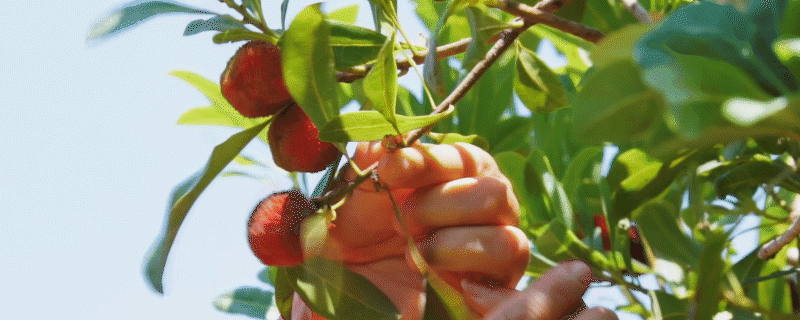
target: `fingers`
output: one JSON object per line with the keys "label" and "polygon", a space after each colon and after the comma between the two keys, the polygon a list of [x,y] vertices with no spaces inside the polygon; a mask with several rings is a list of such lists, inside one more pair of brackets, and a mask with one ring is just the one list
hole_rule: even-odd
{"label": "fingers", "polygon": [[[526,319],[559,320],[570,314],[581,305],[583,295],[592,279],[592,273],[590,268],[585,262],[578,260],[573,260],[558,265],[547,272],[523,292],[511,295],[506,292],[495,290],[487,291],[485,287],[464,285],[465,295],[471,305],[476,305],[483,310],[491,310],[484,319]],[[580,319],[606,319],[604,318],[587,318],[582,314],[609,316],[600,311],[590,309],[581,314]],[[484,299],[477,296],[486,295]]]}
{"label": "fingers", "polygon": [[616,314],[610,310],[598,307],[596,307],[587,310],[581,313],[581,314],[574,318],[574,320],[619,320]]}
{"label": "fingers", "polygon": [[530,249],[528,240],[522,231],[512,226],[467,226],[444,228],[436,231],[420,241],[420,250],[428,263],[433,268],[440,271],[462,274],[477,281],[498,283],[502,286],[511,287],[515,285],[524,273],[528,263]]}
{"label": "fingers", "polygon": [[496,163],[490,155],[478,147],[463,142],[449,145],[418,144],[413,147],[399,149],[387,153],[380,161],[378,168],[378,174],[381,180],[392,188],[406,188],[413,189],[441,183],[466,177],[487,176],[500,176]]}
{"label": "fingers", "polygon": [[509,184],[507,179],[494,177],[472,177],[455,180],[429,187],[416,190],[401,204],[400,208],[409,227],[409,232],[415,236],[420,236],[430,230],[449,226],[470,225],[517,225],[520,213],[519,204]]}

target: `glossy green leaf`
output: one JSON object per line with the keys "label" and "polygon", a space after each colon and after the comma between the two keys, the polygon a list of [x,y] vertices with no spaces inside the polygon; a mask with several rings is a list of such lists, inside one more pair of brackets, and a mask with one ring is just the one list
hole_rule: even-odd
{"label": "glossy green leaf", "polygon": [[392,125],[396,127],[397,121],[395,117],[397,97],[397,65],[394,57],[395,35],[393,32],[391,36],[387,40],[380,52],[377,60],[363,80],[363,85],[364,91],[367,97],[372,103],[373,109],[379,112]]}
{"label": "glossy green leaf", "polygon": [[726,270],[726,264],[722,256],[722,252],[726,248],[728,241],[728,234],[718,229],[712,230],[707,235],[703,250],[699,257],[697,268],[698,276],[694,297],[695,307],[692,319],[711,319],[719,310],[719,303],[721,299],[721,292]]}
{"label": "glossy green leaf", "polygon": [[376,60],[382,48],[387,41],[387,37],[380,33],[375,31],[357,26],[334,21],[328,21],[330,28],[330,44],[333,50],[336,68],[344,69],[364,64]]}
{"label": "glossy green leaf", "polygon": [[295,290],[293,285],[296,281],[296,273],[291,271],[291,267],[269,267],[271,283],[272,283],[275,289],[275,300],[279,311],[282,317],[286,320],[292,320],[291,316],[291,312]]}
{"label": "glossy green leaf", "polygon": [[219,44],[230,42],[247,41],[263,41],[271,43],[277,43],[278,39],[273,36],[258,32],[251,31],[246,29],[232,29],[228,30],[225,30],[215,35],[212,39],[213,42]]}
{"label": "glossy green leaf", "polygon": [[439,35],[448,18],[458,9],[462,7],[467,0],[449,0],[444,14],[439,17],[436,28],[431,35],[429,42],[428,50],[429,54],[425,58],[423,70],[424,83],[429,87],[432,92],[440,96],[446,95],[447,88],[445,87],[444,72],[436,53],[436,48],[438,47]]}
{"label": "glossy green leaf", "polygon": [[[710,90],[698,89],[701,93],[714,93],[703,81],[714,80],[713,86],[724,90],[718,94],[732,94],[731,90],[752,90],[742,88],[753,84],[773,96],[783,95],[798,88],[795,80],[777,58],[771,48],[772,39],[764,39],[764,35],[751,17],[738,11],[734,7],[705,1],[683,6],[671,14],[657,27],[642,38],[635,48],[635,58],[645,71],[645,77],[651,85],[664,91],[667,98],[681,99],[681,92],[693,88],[692,84],[701,85]],[[669,82],[675,79],[686,81],[687,85],[681,89],[682,84],[673,84]],[[708,72],[713,70],[724,71],[727,75]],[[737,83],[743,78],[752,79],[742,84]],[[689,76],[681,72],[698,72]],[[708,73],[718,75],[714,77],[707,77]],[[724,68],[718,64],[726,64],[729,68]],[[705,64],[712,69],[702,69]]]}
{"label": "glossy green leaf", "polygon": [[549,223],[535,231],[533,241],[535,247],[540,254],[554,261],[560,261],[574,259],[581,259],[588,263],[593,269],[604,270],[611,267],[610,262],[606,259],[602,253],[590,249],[567,227],[561,219],[554,219]]}
{"label": "glossy green leaf", "polygon": [[533,122],[530,118],[516,117],[512,117],[503,120],[496,124],[486,136],[487,141],[491,147],[490,153],[495,154],[505,151],[511,151],[528,147],[529,140],[533,126]]}
{"label": "glossy green leaf", "polygon": [[504,152],[493,155],[497,163],[500,170],[511,182],[514,193],[518,200],[520,205],[520,228],[528,233],[531,227],[540,223],[551,219],[548,210],[542,197],[542,193],[529,189],[526,183],[526,175],[533,170],[526,168],[530,166],[526,161],[525,157],[515,152]]}
{"label": "glossy green leaf", "polygon": [[562,83],[553,71],[532,51],[519,45],[517,47],[517,76],[514,88],[523,104],[533,113],[547,113],[567,105],[566,96]]}
{"label": "glossy green leaf", "polygon": [[87,39],[91,40],[101,38],[136,24],[158,14],[174,13],[215,14],[212,12],[196,9],[175,3],[160,1],[150,1],[142,3],[138,1],[129,3],[121,9],[106,16],[95,23],[89,32]]}
{"label": "glossy green leaf", "polygon": [[[722,108],[722,113],[728,121],[740,126],[752,126],[759,122],[777,114],[786,109],[789,103],[787,97],[778,97],[769,101],[761,101],[743,98],[736,98],[730,99],[724,102]],[[788,112],[786,115],[791,116]]]}
{"label": "glossy green leaf", "polygon": [[[203,107],[192,109],[184,113],[178,120],[177,124],[196,125],[215,125],[248,128],[258,124],[266,118],[252,119],[243,116],[229,104],[222,94],[219,85],[197,74],[191,72],[178,70],[170,73],[170,74],[183,80],[196,88],[209,99],[212,104],[210,107]],[[259,137],[264,143],[268,143],[267,131],[259,132]]]}
{"label": "glossy green leaf", "polygon": [[[367,141],[381,140],[386,135],[395,135],[396,132],[392,125],[377,111],[358,111],[340,115],[333,119],[320,130],[319,136],[322,141],[334,142]],[[411,130],[428,126],[436,123],[447,117],[453,112],[454,108],[452,106],[444,112],[436,115],[416,116],[408,116],[396,115],[397,127],[401,133],[405,133]]]}
{"label": "glossy green leaf", "polygon": [[648,244],[661,256],[687,267],[696,267],[697,259],[701,252],[700,247],[681,230],[676,219],[677,213],[669,204],[658,202],[646,204],[641,208],[635,212],[633,218],[637,223],[643,237],[648,240]]}
{"label": "glossy green leaf", "polygon": [[362,276],[351,271],[339,264],[319,258],[313,258],[297,266],[285,269],[298,281],[292,286],[315,312],[326,318],[334,320],[343,319],[399,319],[400,316],[394,305],[388,297],[368,280]]}
{"label": "glossy green leaf", "polygon": [[502,31],[511,27],[510,24],[505,23],[486,14],[479,7],[470,6],[465,9],[467,19],[470,27],[470,31],[473,41],[470,42],[465,52],[464,58],[462,62],[462,68],[466,70],[471,70],[479,61],[483,59],[490,46],[489,42],[490,38]]}
{"label": "glossy green leaf", "polygon": [[543,195],[548,206],[550,218],[557,218],[564,222],[571,230],[573,227],[572,210],[570,202],[561,184],[557,179],[557,177],[553,171],[548,158],[540,149],[533,149],[529,157],[528,162],[530,165],[531,171],[526,170],[526,182],[534,192],[544,192]]}
{"label": "glossy green leaf", "polygon": [[239,29],[243,29],[246,27],[234,19],[229,15],[218,15],[205,20],[201,19],[195,20],[188,24],[184,32],[184,36],[194,35],[204,31],[221,31]]}
{"label": "glossy green leaf", "polygon": [[425,304],[425,308],[423,312],[423,320],[452,320],[452,319],[442,298],[436,292],[430,283],[426,283],[426,290],[425,294],[426,298]]}
{"label": "glossy green leaf", "polygon": [[653,302],[653,312],[656,316],[657,319],[670,320],[689,319],[687,312],[690,306],[688,300],[680,299],[675,296],[662,291],[656,291],[650,290],[648,292],[649,296]]}
{"label": "glossy green leaf", "polygon": [[626,142],[646,139],[652,130],[661,119],[662,113],[665,107],[661,94],[644,83],[639,67],[632,60],[618,60],[587,75],[582,89],[579,93],[573,107],[574,117],[573,124],[576,138],[587,143],[598,143],[606,141],[615,142]]}
{"label": "glossy green leaf", "polygon": [[145,274],[149,282],[159,293],[163,293],[162,277],[169,252],[181,225],[195,201],[216,176],[236,157],[247,144],[269,125],[271,121],[267,120],[260,124],[244,130],[234,135],[224,142],[215,147],[201,175],[196,175],[183,183],[173,191],[172,199],[170,203],[166,226],[161,236],[157,240],[154,249],[147,260]]}
{"label": "glossy green leaf", "polygon": [[338,21],[347,24],[353,25],[356,21],[359,8],[358,4],[354,4],[349,6],[343,7],[327,14],[326,15],[326,19]]}
{"label": "glossy green leaf", "polygon": [[569,164],[562,179],[562,182],[565,192],[570,199],[575,199],[578,187],[584,179],[591,179],[595,175],[597,166],[602,162],[603,152],[603,147],[587,147],[580,152]]}
{"label": "glossy green leaf", "polygon": [[[286,29],[286,17],[288,9],[289,0],[283,0],[280,7],[281,25],[281,29]],[[285,320],[289,320],[291,319],[287,319]]]}
{"label": "glossy green leaf", "polygon": [[436,133],[432,132],[428,134],[436,143],[441,144],[452,144],[460,142],[467,143],[480,147],[482,149],[487,150],[489,147],[489,145],[485,138],[477,135],[472,135],[466,136],[456,133]]}
{"label": "glossy green leaf", "polygon": [[330,44],[330,29],[320,9],[320,4],[314,4],[307,7],[296,16],[288,29],[282,36],[279,42],[281,50],[284,79],[293,99],[304,111],[318,128],[323,127],[328,120],[332,119],[338,115],[337,88],[334,65],[334,57]]}
{"label": "glossy green leaf", "polygon": [[273,294],[272,292],[253,287],[242,287],[219,296],[213,303],[216,309],[228,313],[245,315],[253,318],[264,319],[268,310],[272,303],[271,302]]}
{"label": "glossy green leaf", "polygon": [[[639,149],[629,149],[617,155],[612,163],[607,179],[609,187],[613,190],[620,186],[621,182],[635,176],[646,172],[655,165],[658,165],[660,169],[661,162],[658,161],[652,158],[646,153]],[[630,188],[636,188],[636,190],[640,190],[642,186],[634,186],[632,180],[625,184]],[[640,181],[645,179],[636,179]]]}

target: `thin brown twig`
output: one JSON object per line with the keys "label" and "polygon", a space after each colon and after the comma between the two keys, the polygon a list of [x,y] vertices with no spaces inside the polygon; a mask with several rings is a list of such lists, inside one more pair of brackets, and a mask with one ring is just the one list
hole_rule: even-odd
{"label": "thin brown twig", "polygon": [[604,37],[603,33],[600,31],[577,22],[563,18],[541,9],[536,6],[531,6],[511,0],[503,0],[499,1],[491,1],[487,2],[487,6],[498,8],[504,11],[523,18],[527,21],[535,23],[541,23],[577,36],[591,42],[596,43]]}

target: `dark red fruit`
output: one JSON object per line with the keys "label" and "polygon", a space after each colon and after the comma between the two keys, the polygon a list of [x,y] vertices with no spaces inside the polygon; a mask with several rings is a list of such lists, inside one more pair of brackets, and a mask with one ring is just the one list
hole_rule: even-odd
{"label": "dark red fruit", "polygon": [[283,78],[280,50],[277,46],[268,42],[250,41],[239,49],[229,62],[221,77],[221,92],[231,105],[245,117],[255,118],[267,116],[277,113],[284,106],[291,102],[292,100]]}
{"label": "dark red fruit", "polygon": [[274,161],[280,167],[287,171],[316,172],[326,169],[327,165],[336,159],[339,151],[332,143],[319,141],[319,132],[310,119],[299,106],[293,104],[275,117],[268,131],[268,138]]}
{"label": "dark red fruit", "polygon": [[248,223],[248,239],[252,250],[255,254],[264,264],[272,266],[289,266],[296,265],[303,261],[303,255],[300,240],[300,225],[304,217],[314,211],[314,206],[310,200],[298,190],[291,190],[273,194],[261,201],[252,214]]}
{"label": "dark red fruit", "polygon": [[611,251],[611,246],[609,228],[603,215],[594,215],[594,219],[595,227],[599,227],[601,230],[601,235],[603,246],[604,251]]}

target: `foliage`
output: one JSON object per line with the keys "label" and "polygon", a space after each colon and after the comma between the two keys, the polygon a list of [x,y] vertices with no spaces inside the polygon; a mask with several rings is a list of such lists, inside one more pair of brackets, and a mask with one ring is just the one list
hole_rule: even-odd
{"label": "foliage", "polygon": [[[795,218],[800,182],[797,165],[800,154],[800,37],[800,0],[750,0],[722,4],[708,1],[660,0],[642,1],[640,6],[655,23],[635,18],[623,1],[577,0],[558,11],[558,16],[605,33],[597,44],[545,22],[531,25],[500,9],[510,1],[416,0],[416,13],[432,32],[428,48],[412,45],[397,17],[395,0],[368,1],[375,19],[374,30],[354,25],[357,6],[323,14],[321,5],[310,5],[294,18],[286,19],[287,0],[283,0],[281,29],[266,26],[260,0],[245,0],[241,4],[226,2],[242,19],[163,1],[133,3],[101,20],[90,32],[89,39],[103,38],[160,13],[211,14],[211,18],[192,21],[185,29],[185,36],[212,30],[214,43],[256,40],[277,43],[282,49],[285,80],[292,95],[320,130],[321,139],[344,146],[346,142],[378,140],[387,135],[405,135],[425,127],[426,141],[438,143],[470,142],[489,151],[512,183],[522,211],[519,225],[534,245],[528,272],[534,279],[562,259],[582,259],[624,291],[629,301],[619,309],[655,319],[675,318],[709,319],[722,312],[739,319],[790,319],[800,309],[794,268],[787,259],[788,246],[800,246],[795,233],[782,246],[764,245],[785,233]],[[214,303],[220,310],[262,318],[272,304],[288,319],[294,291],[321,315],[331,319],[396,319],[398,311],[374,285],[336,263],[315,258],[298,266],[286,268],[268,267],[260,278],[275,288],[274,292],[244,287],[223,295]],[[167,225],[148,260],[145,275],[159,293],[167,255],[183,219],[207,185],[232,161],[245,165],[271,163],[268,157],[245,157],[238,154],[256,136],[265,142],[269,119],[242,118],[222,97],[216,84],[189,72],[174,72],[206,95],[213,105],[186,111],[178,123],[240,127],[245,129],[216,147],[206,167],[174,189],[168,210]],[[772,249],[731,262],[733,230],[747,214],[760,217],[759,244]],[[397,83],[397,77],[412,69],[423,79],[425,96],[420,101]],[[567,65],[552,69],[536,52],[546,38],[566,57]],[[453,317],[467,317],[444,299],[433,299],[426,313],[433,319],[446,308]],[[635,227],[641,233],[643,262],[634,258],[628,230]],[[630,273],[653,274],[658,281],[655,287],[642,287]],[[312,196],[321,198],[337,168],[334,163]],[[470,87],[450,105],[438,105],[465,84]],[[341,107],[355,100],[362,109],[340,115]],[[646,292],[652,302],[645,304],[633,298],[632,291]],[[448,294],[435,279],[430,279],[437,297]],[[520,33],[508,47],[497,46],[512,32]],[[519,112],[512,97],[517,96],[527,112]],[[453,43],[456,51],[436,51]],[[601,215],[608,225],[594,224]],[[605,240],[601,228],[609,228]]]}

